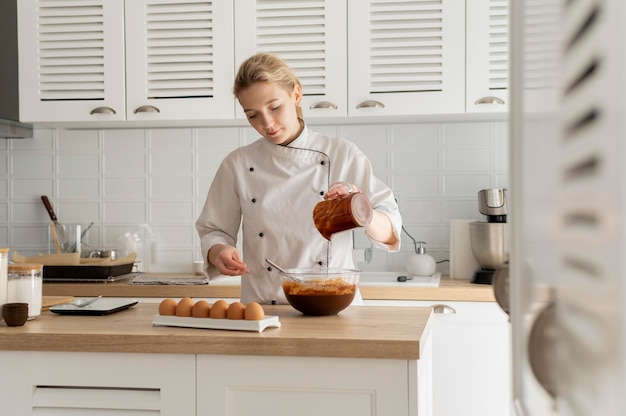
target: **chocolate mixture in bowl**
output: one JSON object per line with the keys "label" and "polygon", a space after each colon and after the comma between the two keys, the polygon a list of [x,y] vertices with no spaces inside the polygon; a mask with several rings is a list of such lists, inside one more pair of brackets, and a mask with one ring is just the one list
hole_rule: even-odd
{"label": "chocolate mixture in bowl", "polygon": [[287,299],[294,308],[306,315],[320,316],[327,315],[334,315],[349,306],[354,298],[356,291],[356,284],[347,282],[339,277],[327,279],[311,280],[305,282],[299,283],[292,281],[283,280],[283,289]]}

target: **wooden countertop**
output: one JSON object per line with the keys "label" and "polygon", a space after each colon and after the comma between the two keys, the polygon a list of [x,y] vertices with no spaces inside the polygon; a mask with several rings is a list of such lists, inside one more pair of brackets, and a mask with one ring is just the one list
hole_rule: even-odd
{"label": "wooden countertop", "polygon": [[[144,297],[165,298],[169,297],[178,298],[187,296],[195,298],[240,298],[240,288],[239,284],[231,285],[131,285],[127,279],[115,282],[99,283],[43,283],[43,294],[49,296],[59,296],[68,295],[78,297],[86,297],[102,295],[106,296],[139,298]],[[492,285],[473,284],[466,280],[458,280],[450,279],[444,276],[438,288],[422,287],[360,287],[361,293],[364,299],[400,300],[450,301],[477,301],[496,302]],[[193,275],[178,274],[182,277],[188,277]]]}
{"label": "wooden countertop", "polygon": [[261,332],[219,330],[152,326],[152,321],[158,310],[158,303],[140,303],[132,308],[105,316],[84,316],[60,315],[47,311],[20,327],[8,327],[4,324],[0,325],[0,350],[90,352],[126,352],[287,356],[400,359],[415,360],[420,357],[420,341],[430,334],[431,308],[401,307],[351,306],[336,316],[314,317],[304,316],[287,305],[264,305],[266,315],[278,315],[281,323],[281,328],[268,328]]}

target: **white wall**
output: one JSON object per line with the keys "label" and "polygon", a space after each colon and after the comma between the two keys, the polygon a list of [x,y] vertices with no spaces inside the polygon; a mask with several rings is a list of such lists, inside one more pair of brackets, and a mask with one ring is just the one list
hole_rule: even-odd
{"label": "white wall", "polygon": [[[27,255],[48,251],[48,216],[40,199],[41,195],[48,195],[61,222],[72,223],[96,222],[88,237],[94,245],[113,245],[125,231],[140,231],[143,224],[150,228],[156,242],[156,256],[145,268],[151,271],[189,272],[192,260],[201,258],[194,224],[215,171],[223,157],[232,149],[256,139],[258,135],[249,127],[213,127],[208,128],[79,130],[57,129],[36,129],[34,139],[0,139],[0,245]],[[378,176],[394,189],[402,212],[405,227],[416,239],[428,242],[427,251],[438,260],[449,259],[449,220],[464,218],[483,219],[477,210],[476,193],[483,188],[508,186],[508,150],[506,122],[470,122],[319,126],[311,124],[312,129],[351,139],[370,157]],[[366,270],[404,270],[404,258],[414,250],[411,240],[404,234],[401,253],[393,254],[375,251],[371,264],[361,265]],[[449,263],[441,263],[437,269],[447,273]],[[364,247],[363,239],[357,235],[357,246]]]}

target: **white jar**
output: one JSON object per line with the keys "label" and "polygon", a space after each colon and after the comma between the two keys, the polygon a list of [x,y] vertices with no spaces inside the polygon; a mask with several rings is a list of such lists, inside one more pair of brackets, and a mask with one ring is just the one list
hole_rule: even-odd
{"label": "white jar", "polygon": [[30,320],[35,318],[41,314],[42,304],[43,274],[42,273],[43,265],[22,263],[23,264],[12,264],[8,266],[7,303],[28,303],[29,307],[28,318]]}
{"label": "white jar", "polygon": [[7,291],[8,277],[7,273],[8,263],[8,256],[9,248],[0,248],[0,323],[3,319],[2,317],[3,307],[6,302],[7,304]]}

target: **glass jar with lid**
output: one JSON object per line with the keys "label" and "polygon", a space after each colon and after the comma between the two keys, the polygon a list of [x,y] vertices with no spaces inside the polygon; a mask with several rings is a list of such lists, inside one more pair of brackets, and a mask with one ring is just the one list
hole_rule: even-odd
{"label": "glass jar with lid", "polygon": [[33,319],[41,314],[42,304],[43,274],[43,265],[39,264],[19,263],[8,265],[7,303],[28,303],[29,306],[28,319]]}
{"label": "glass jar with lid", "polygon": [[8,281],[7,277],[8,257],[9,248],[0,248],[0,323],[2,320],[2,313],[4,304],[7,303],[7,287]]}

